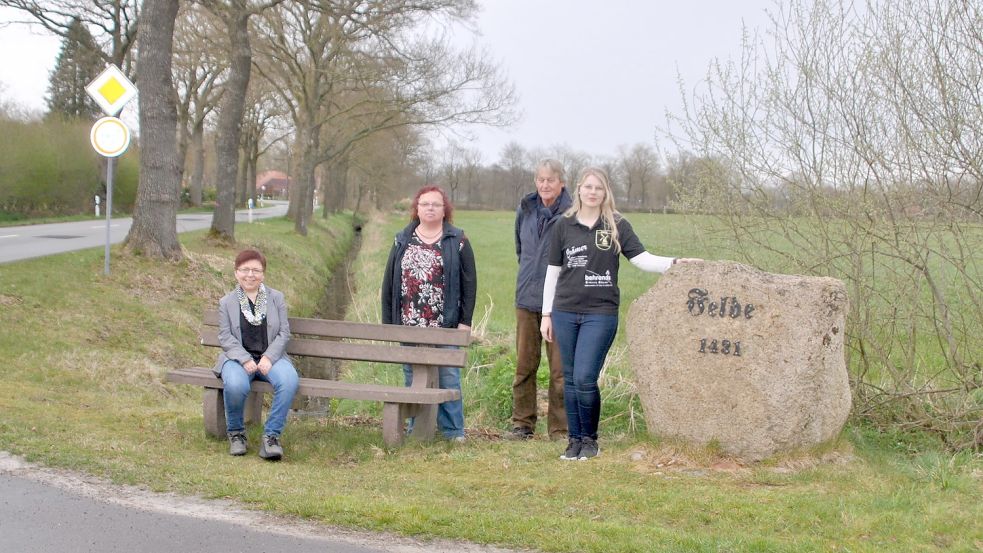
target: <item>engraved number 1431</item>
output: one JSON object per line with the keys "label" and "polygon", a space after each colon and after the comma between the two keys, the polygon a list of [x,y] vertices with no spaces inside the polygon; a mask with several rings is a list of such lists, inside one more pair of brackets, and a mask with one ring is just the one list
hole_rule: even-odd
{"label": "engraved number 1431", "polygon": [[728,355],[741,356],[741,341],[720,340],[703,338],[700,341],[699,353],[707,353]]}

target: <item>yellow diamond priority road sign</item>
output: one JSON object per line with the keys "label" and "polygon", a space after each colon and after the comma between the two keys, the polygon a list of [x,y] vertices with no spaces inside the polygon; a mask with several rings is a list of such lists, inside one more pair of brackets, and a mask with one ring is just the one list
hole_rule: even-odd
{"label": "yellow diamond priority road sign", "polygon": [[137,87],[114,65],[108,65],[104,71],[86,87],[86,91],[104,111],[108,116],[115,116],[137,93]]}

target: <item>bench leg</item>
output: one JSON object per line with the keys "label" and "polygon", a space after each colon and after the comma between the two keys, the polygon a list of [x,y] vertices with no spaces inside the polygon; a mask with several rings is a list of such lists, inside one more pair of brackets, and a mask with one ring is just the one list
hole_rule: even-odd
{"label": "bench leg", "polygon": [[[211,436],[224,439],[227,435],[227,423],[225,413],[223,390],[215,388],[204,388],[203,401],[203,416],[206,433]],[[262,413],[263,401],[263,394],[251,391],[244,406],[244,424],[250,424],[260,422]]]}
{"label": "bench leg", "polygon": [[436,433],[437,405],[425,405],[419,404],[410,406],[413,412],[411,416],[415,416],[414,426],[410,436],[411,438],[426,441],[434,440]]}
{"label": "bench leg", "polygon": [[405,404],[385,402],[383,408],[383,438],[385,445],[392,447],[400,445],[404,438],[403,425],[404,421],[409,415],[407,409],[408,405]]}
{"label": "bench leg", "polygon": [[[413,438],[428,441],[434,439],[435,435],[437,414],[437,405],[410,404],[406,406],[409,410],[407,416],[415,417],[413,430],[409,436]],[[439,387],[438,369],[436,366],[412,365],[413,377],[412,388],[431,389]]]}
{"label": "bench leg", "polygon": [[218,438],[225,438],[227,429],[223,396],[221,389],[213,388],[204,388],[203,397],[203,415],[205,430],[208,435]]}
{"label": "bench leg", "polygon": [[415,417],[413,430],[409,436],[413,439],[428,441],[432,440],[435,435],[437,405],[426,405],[391,403],[386,402],[383,408],[383,433],[384,443],[388,446],[397,446],[401,444],[405,437],[403,426],[405,420],[410,417]]}

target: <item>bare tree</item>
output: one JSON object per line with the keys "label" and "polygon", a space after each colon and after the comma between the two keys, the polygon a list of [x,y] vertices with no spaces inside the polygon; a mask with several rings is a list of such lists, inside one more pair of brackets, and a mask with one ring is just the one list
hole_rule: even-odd
{"label": "bare tree", "polygon": [[441,153],[441,158],[439,167],[440,181],[444,188],[449,194],[451,201],[456,204],[460,204],[460,189],[463,178],[465,161],[464,159],[466,150],[456,142],[450,141]]}
{"label": "bare tree", "polygon": [[667,160],[666,179],[666,187],[674,208],[683,212],[725,214],[733,211],[741,206],[728,203],[719,204],[712,201],[716,196],[716,191],[733,186],[740,181],[740,175],[719,158],[697,156],[691,152],[683,150],[674,155],[670,155]]}
{"label": "bare tree", "polygon": [[[220,55],[221,49],[209,37],[215,34],[215,22],[209,13],[196,4],[185,4],[179,12],[179,21],[175,29],[173,71],[178,97],[177,107],[178,125],[178,155],[180,160],[187,160],[190,148],[192,173],[189,182],[190,202],[199,207],[202,202],[202,185],[204,169],[204,121],[215,107],[223,89],[220,79],[226,68],[224,61]],[[182,162],[182,176],[187,162]]]}
{"label": "bare tree", "polygon": [[792,1],[774,13],[769,45],[748,36],[740,60],[712,65],[705,87],[690,98],[676,138],[730,169],[729,176],[697,191],[704,197],[693,198],[691,189],[682,191],[690,205],[730,206],[721,213],[747,260],[772,269],[837,276],[847,281],[852,301],[846,332],[858,415],[877,421],[935,432],[950,448],[983,447],[983,374],[980,370],[983,346],[977,331],[983,324],[983,258],[979,254],[979,225],[983,217],[983,12],[979,3],[965,0],[851,2],[832,0]]}
{"label": "bare tree", "polygon": [[297,128],[295,169],[289,213],[298,232],[305,235],[307,222],[312,212],[316,168],[344,157],[352,148],[375,133],[404,126],[474,123],[500,124],[508,120],[507,109],[513,101],[512,91],[483,53],[472,50],[457,52],[443,40],[420,40],[413,33],[424,21],[468,18],[475,7],[471,0],[427,0],[419,2],[343,2],[327,5],[286,4],[264,16],[263,49],[267,62],[258,68],[280,91]]}
{"label": "bare tree", "polygon": [[216,205],[209,233],[211,237],[228,242],[234,242],[235,206],[235,189],[239,167],[239,157],[241,138],[241,127],[252,64],[252,51],[249,34],[249,21],[251,17],[283,2],[283,0],[197,0],[223,22],[226,34],[228,51],[229,73],[224,88],[216,135],[216,186],[217,190]]}
{"label": "bare tree", "polygon": [[[332,189],[339,185],[331,182],[334,177],[329,174],[335,171],[345,171],[346,184],[342,185],[346,190],[352,189],[346,199],[356,213],[372,208],[382,209],[391,205],[396,198],[406,197],[419,186],[418,178],[419,170],[414,158],[416,147],[421,143],[419,133],[411,127],[403,126],[375,133],[357,144],[348,155],[341,156],[347,166],[335,168],[336,164],[331,164],[329,173],[328,186]],[[329,207],[326,202],[324,212],[328,213]]]}
{"label": "bare tree", "polygon": [[[236,195],[241,203],[256,199],[256,177],[259,158],[275,144],[286,137],[287,133],[279,129],[277,123],[284,115],[278,104],[277,98],[269,88],[269,83],[261,81],[254,83],[247,98],[248,106],[244,114],[241,144],[244,171],[240,173],[241,180],[240,193]],[[268,136],[271,132],[276,136]]]}
{"label": "bare tree", "polygon": [[507,175],[506,189],[509,194],[508,200],[510,205],[517,206],[524,193],[529,189],[534,178],[533,167],[535,161],[531,159],[524,147],[513,141],[505,145],[500,155],[500,165]]}
{"label": "bare tree", "polygon": [[465,183],[465,188],[467,192],[467,201],[466,205],[473,207],[481,207],[481,185],[480,180],[482,159],[482,155],[481,151],[475,148],[464,148],[461,153],[462,171],[462,178]]}
{"label": "bare tree", "polygon": [[554,152],[551,157],[553,157],[562,163],[565,170],[568,187],[575,184],[581,172],[585,168],[593,163],[593,156],[585,152],[575,150],[565,145],[553,147]]}
{"label": "bare tree", "polygon": [[175,96],[171,73],[172,63],[172,39],[179,0],[145,0],[143,13],[144,23],[140,28],[139,37],[141,45],[138,62],[139,114],[141,134],[140,163],[140,177],[133,217],[133,223],[126,239],[126,249],[135,253],[177,260],[182,257],[180,245],[177,239],[176,216],[179,202],[178,189],[182,162],[178,157],[175,131],[177,127]]}
{"label": "bare tree", "polygon": [[[650,195],[654,190],[660,177],[660,166],[658,156],[653,147],[643,143],[639,143],[630,147],[624,146],[619,147],[616,162],[618,180],[624,190],[624,208],[638,210],[652,208]],[[619,202],[619,208],[623,205]]]}

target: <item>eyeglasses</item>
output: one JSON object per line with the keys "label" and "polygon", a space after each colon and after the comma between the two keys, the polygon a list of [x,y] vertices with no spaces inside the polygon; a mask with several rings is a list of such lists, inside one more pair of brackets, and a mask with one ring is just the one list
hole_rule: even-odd
{"label": "eyeglasses", "polygon": [[440,203],[432,202],[421,202],[417,205],[422,208],[440,208],[444,207],[444,204]]}
{"label": "eyeglasses", "polygon": [[235,270],[244,275],[261,275],[265,272],[263,269],[249,268],[239,268]]}

